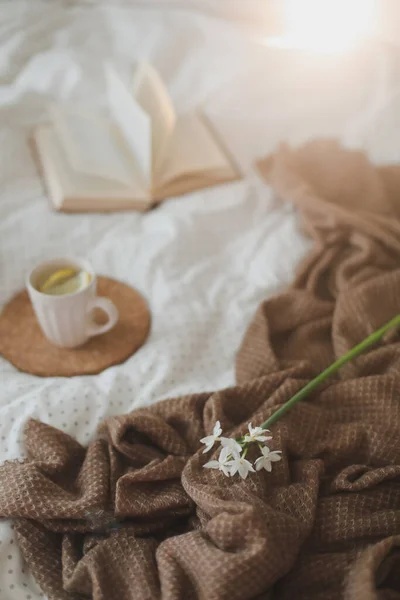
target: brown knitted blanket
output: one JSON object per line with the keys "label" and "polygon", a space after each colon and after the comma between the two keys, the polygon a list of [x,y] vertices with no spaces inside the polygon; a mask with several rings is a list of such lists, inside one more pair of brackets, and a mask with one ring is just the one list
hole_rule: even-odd
{"label": "brown knitted blanket", "polygon": [[140,600],[241,600],[245,599],[314,600],[391,600],[400,597],[400,345],[394,333],[379,346],[343,368],[339,375],[273,426],[273,448],[283,450],[283,460],[274,464],[273,471],[252,473],[244,480],[201,467],[213,454],[202,455],[199,441],[219,419],[225,435],[238,436],[245,432],[248,422],[258,425],[322,369],[400,311],[400,168],[373,168],[362,154],[344,151],[332,142],[314,142],[295,152],[285,147],[260,166],[280,197],[296,203],[316,244],[290,290],[261,304],[237,355],[237,385],[232,389],[168,400],[126,415],[108,418],[99,428],[97,439],[86,449],[64,433],[33,420],[27,424],[25,438],[29,459],[21,463],[7,463],[0,468],[0,515],[13,518],[21,550],[38,583],[51,599]]}

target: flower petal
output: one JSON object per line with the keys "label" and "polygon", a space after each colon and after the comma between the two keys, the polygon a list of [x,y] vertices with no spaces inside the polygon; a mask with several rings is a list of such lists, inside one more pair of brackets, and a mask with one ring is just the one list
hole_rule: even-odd
{"label": "flower petal", "polygon": [[216,469],[220,469],[220,464],[218,461],[214,460],[212,460],[203,465],[204,468]]}
{"label": "flower petal", "polygon": [[206,446],[202,453],[204,453],[208,452],[213,446],[215,442],[216,441],[214,436],[212,435],[201,439],[200,442],[204,444]]}
{"label": "flower petal", "polygon": [[[272,462],[276,462],[281,460],[282,458],[280,451],[276,451],[275,451],[271,453],[269,458]],[[279,454],[277,453],[279,452]]]}
{"label": "flower petal", "polygon": [[239,464],[238,462],[238,470],[239,474],[242,479],[246,479],[248,473],[248,469],[245,464],[244,465],[241,461]]}
{"label": "flower petal", "polygon": [[222,465],[220,465],[220,470],[228,477],[230,476],[231,472],[230,467],[228,465],[224,464]]}
{"label": "flower petal", "polygon": [[221,437],[220,440],[222,446],[228,448],[237,452],[237,453],[241,453],[242,452],[242,448],[241,446],[235,439],[231,438]]}
{"label": "flower petal", "polygon": [[230,469],[230,475],[233,476],[237,473],[238,469],[238,463],[237,461],[233,461],[230,463],[228,463],[228,465]]}
{"label": "flower petal", "polygon": [[213,435],[216,437],[218,437],[222,432],[220,421],[218,420],[215,424],[213,430]]}
{"label": "flower petal", "polygon": [[205,444],[214,443],[215,439],[215,436],[211,435],[209,436],[207,436],[201,439],[200,442]]}
{"label": "flower petal", "polygon": [[230,448],[228,447],[223,447],[220,453],[219,458],[219,463],[226,462],[231,452]]}
{"label": "flower petal", "polygon": [[255,472],[255,470],[252,465],[249,461],[246,461],[248,470],[251,472]]}
{"label": "flower petal", "polygon": [[264,432],[264,431],[260,426],[259,428],[258,426],[253,428],[251,433],[252,433],[253,437],[254,436],[265,433]]}

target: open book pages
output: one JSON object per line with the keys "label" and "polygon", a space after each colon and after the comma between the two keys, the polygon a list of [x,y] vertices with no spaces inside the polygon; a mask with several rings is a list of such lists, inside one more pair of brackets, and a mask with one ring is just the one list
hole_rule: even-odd
{"label": "open book pages", "polygon": [[199,188],[233,180],[239,177],[238,171],[207,120],[197,112],[177,117],[167,91],[159,75],[150,65],[141,64],[136,72],[132,91],[128,88],[110,65],[105,68],[109,114],[106,118],[75,106],[55,105],[49,109],[49,122],[35,131],[34,140],[41,168],[54,206],[59,210],[80,211],[100,211],[133,208],[143,210],[169,196],[180,195]]}

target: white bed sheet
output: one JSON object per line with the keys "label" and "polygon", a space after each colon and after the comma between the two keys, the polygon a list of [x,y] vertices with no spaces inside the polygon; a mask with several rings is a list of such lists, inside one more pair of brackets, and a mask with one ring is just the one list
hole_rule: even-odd
{"label": "white bed sheet", "polygon": [[[251,166],[255,158],[273,150],[282,139],[297,143],[318,135],[333,135],[354,146],[363,145],[376,160],[398,160],[400,147],[397,102],[399,64],[396,52],[384,45],[351,57],[314,57],[278,51],[257,42],[237,25],[192,11],[162,8],[149,9],[115,2],[81,3],[15,0],[0,5],[0,307],[24,285],[25,272],[43,258],[74,253],[89,258],[98,272],[118,278],[136,286],[149,300],[153,317],[151,334],[145,346],[131,359],[94,377],[40,379],[21,373],[0,358],[0,460],[23,457],[22,432],[25,421],[32,416],[67,431],[85,445],[94,435],[97,424],[108,415],[123,413],[169,396],[225,387],[234,383],[234,356],[244,332],[259,302],[291,282],[296,265],[311,243],[302,233],[292,207],[278,203]],[[179,111],[202,105],[239,161],[245,176],[243,181],[171,200],[147,215],[130,214],[68,216],[50,212],[26,142],[31,127],[45,118],[46,105],[53,99],[78,101],[101,108],[105,98],[101,61],[111,58],[127,76],[135,58],[149,58],[161,72]],[[37,600],[41,593],[22,563],[9,522],[0,523],[0,600]]]}

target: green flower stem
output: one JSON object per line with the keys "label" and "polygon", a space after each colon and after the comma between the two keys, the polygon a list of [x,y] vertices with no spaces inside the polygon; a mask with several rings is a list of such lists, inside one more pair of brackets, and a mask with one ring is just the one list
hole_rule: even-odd
{"label": "green flower stem", "polygon": [[400,325],[400,314],[399,314],[379,329],[373,333],[341,357],[307,384],[282,406],[269,417],[261,426],[263,429],[267,429],[276,422],[283,416],[298,402],[302,400],[315,390],[328,378],[334,374],[344,365],[358,356],[382,339],[385,333],[391,329]]}

